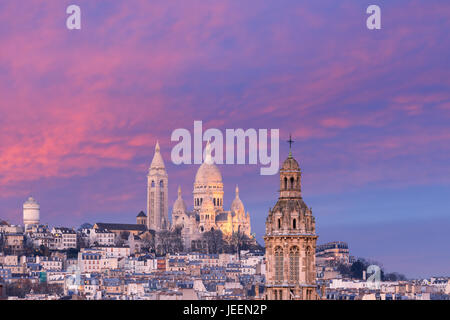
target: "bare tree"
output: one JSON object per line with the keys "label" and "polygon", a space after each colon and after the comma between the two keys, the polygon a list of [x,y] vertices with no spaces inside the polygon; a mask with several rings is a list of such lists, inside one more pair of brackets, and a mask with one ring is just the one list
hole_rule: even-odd
{"label": "bare tree", "polygon": [[238,231],[233,233],[232,235],[232,239],[231,240],[234,247],[238,254],[239,259],[240,261],[241,255],[240,257],[240,252],[245,243],[246,237],[244,233],[238,229]]}
{"label": "bare tree", "polygon": [[174,231],[163,230],[157,233],[156,240],[156,250],[158,254],[163,255],[170,253],[175,253],[183,251],[183,244],[181,232],[181,228],[176,228]]}
{"label": "bare tree", "polygon": [[224,244],[223,233],[219,230],[210,230],[212,231],[205,232],[203,235],[203,240],[205,240],[207,245],[208,253],[212,253],[214,254],[218,253],[222,253],[224,249]]}

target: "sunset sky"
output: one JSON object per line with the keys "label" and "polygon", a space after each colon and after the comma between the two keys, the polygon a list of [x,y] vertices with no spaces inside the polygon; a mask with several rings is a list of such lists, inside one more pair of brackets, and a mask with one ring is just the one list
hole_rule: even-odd
{"label": "sunset sky", "polygon": [[[181,185],[184,199],[191,207],[193,182],[198,165],[173,165],[170,160],[172,131],[179,127],[193,131],[194,120],[202,120],[204,128],[280,129],[280,163],[287,157],[289,132],[294,138],[293,153],[303,171],[303,198],[312,207],[320,243],[337,240],[349,242],[351,254],[381,262],[387,271],[398,271],[409,277],[450,275],[450,0],[371,1],[349,0],[178,0],[69,0],[1,0],[0,5],[0,219],[22,224],[21,206],[30,194],[41,204],[41,223],[77,227],[84,222],[116,222],[133,223],[138,212],[146,208],[146,175],[153,155],[155,142],[159,140],[169,176],[169,207],[176,198],[177,186]],[[260,176],[260,165],[221,165],[224,180],[226,209],[230,207],[236,183],[260,244],[268,211],[277,201],[278,176]],[[382,30],[370,31],[366,28],[366,7],[376,3],[382,8]],[[66,30],[66,7],[71,4],[80,5],[82,12],[82,30]]]}

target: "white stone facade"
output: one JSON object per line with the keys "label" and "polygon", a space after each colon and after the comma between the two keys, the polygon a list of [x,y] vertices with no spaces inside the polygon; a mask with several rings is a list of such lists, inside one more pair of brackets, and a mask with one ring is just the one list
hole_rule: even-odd
{"label": "white stone facade", "polygon": [[168,177],[160,151],[159,143],[156,143],[155,152],[147,177],[147,227],[152,230],[159,231],[169,229],[168,208]]}

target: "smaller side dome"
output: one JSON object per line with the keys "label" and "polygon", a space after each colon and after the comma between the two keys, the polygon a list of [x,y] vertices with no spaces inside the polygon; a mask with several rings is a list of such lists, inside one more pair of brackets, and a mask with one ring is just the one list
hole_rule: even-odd
{"label": "smaller side dome", "polygon": [[187,210],[186,204],[182,198],[182,195],[181,188],[179,185],[178,190],[178,197],[174,203],[173,208],[173,212],[181,212],[185,213]]}
{"label": "smaller side dome", "polygon": [[236,187],[236,196],[231,205],[231,211],[235,212],[236,213],[240,213],[245,212],[243,203],[239,197],[239,189],[237,185]]}

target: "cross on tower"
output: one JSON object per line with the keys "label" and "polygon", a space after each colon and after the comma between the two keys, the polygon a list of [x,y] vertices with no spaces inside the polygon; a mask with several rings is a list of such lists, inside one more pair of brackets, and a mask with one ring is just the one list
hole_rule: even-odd
{"label": "cross on tower", "polygon": [[289,143],[289,156],[292,157],[292,151],[291,153],[292,144],[296,141],[292,140],[291,133],[289,136],[289,140],[286,141]]}

